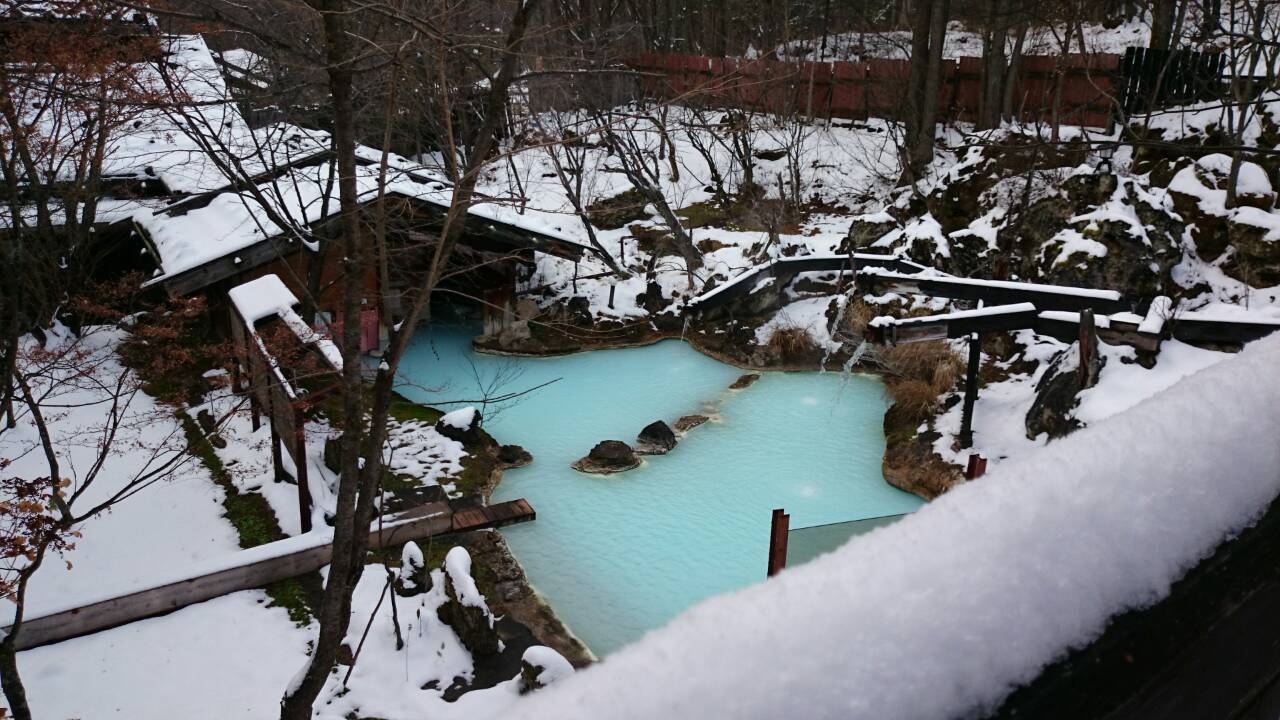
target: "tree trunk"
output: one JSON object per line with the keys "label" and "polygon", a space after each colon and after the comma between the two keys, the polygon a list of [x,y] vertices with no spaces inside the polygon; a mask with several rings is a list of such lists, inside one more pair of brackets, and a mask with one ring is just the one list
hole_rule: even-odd
{"label": "tree trunk", "polygon": [[1171,47],[1174,23],[1176,14],[1177,0],[1152,0],[1152,17],[1151,32],[1149,48],[1159,50],[1166,50]]}
{"label": "tree trunk", "polygon": [[929,40],[933,0],[922,0],[913,18],[911,54],[907,82],[905,102],[906,112],[904,127],[903,158],[903,182],[915,182],[917,170],[915,159],[919,154],[915,146],[920,136],[926,102],[925,85],[929,62]]}
{"label": "tree trunk", "polygon": [[1001,118],[1006,76],[1006,51],[1009,5],[1009,0],[987,0],[987,28],[984,34],[982,85],[977,122],[978,129],[985,129],[998,126]]}
{"label": "tree trunk", "polygon": [[350,62],[350,41],[346,31],[346,4],[344,0],[325,0],[317,6],[322,13],[328,64],[328,79],[333,111],[333,139],[338,169],[339,198],[344,247],[343,270],[344,274],[343,329],[340,345],[343,356],[343,411],[345,420],[341,441],[342,460],[333,529],[332,558],[318,619],[320,624],[316,645],[305,672],[297,686],[286,691],[281,704],[281,720],[310,720],[314,702],[327,680],[350,621],[351,594],[363,568],[363,551],[358,540],[368,533],[357,532],[356,504],[360,475],[358,455],[364,428],[363,386],[359,356],[361,306],[365,265],[358,213],[355,152],[356,143],[352,94],[353,77]]}
{"label": "tree trunk", "polygon": [[930,13],[928,62],[922,91],[924,100],[921,106],[918,134],[913,150],[912,160],[917,174],[933,160],[938,110],[938,98],[942,77],[942,57],[945,43],[946,29],[949,13],[949,0],[932,0]]}

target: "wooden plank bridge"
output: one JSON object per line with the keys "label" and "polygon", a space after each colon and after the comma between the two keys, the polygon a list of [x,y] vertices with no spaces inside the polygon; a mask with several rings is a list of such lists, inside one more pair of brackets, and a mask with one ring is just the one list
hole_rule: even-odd
{"label": "wooden plank bridge", "polygon": [[[262,587],[274,582],[316,571],[328,564],[332,556],[331,535],[325,532],[314,532],[248,549],[210,563],[183,577],[172,578],[148,588],[75,606],[51,611],[25,618],[17,642],[17,649],[22,650],[58,642],[171,612],[190,605],[242,590]],[[369,548],[391,547],[410,541],[476,530],[494,528],[534,520],[537,514],[526,500],[520,499],[494,505],[454,509],[446,502],[429,503],[383,519],[369,534]]]}

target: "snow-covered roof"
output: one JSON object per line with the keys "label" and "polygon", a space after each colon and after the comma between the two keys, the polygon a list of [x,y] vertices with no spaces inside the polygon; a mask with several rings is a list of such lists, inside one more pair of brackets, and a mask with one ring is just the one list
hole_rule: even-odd
{"label": "snow-covered roof", "polygon": [[[254,193],[228,187],[200,199],[185,199],[167,208],[153,211],[144,209],[134,214],[133,221],[146,230],[158,256],[163,276],[152,281],[162,280],[246,249],[269,238],[284,236],[338,213],[338,186],[329,178],[335,171],[333,159],[327,155],[303,155],[300,151],[321,147],[314,132],[280,125],[269,130],[278,139],[288,130],[298,151],[290,151],[287,143],[276,143],[273,156],[283,164],[295,164],[277,177],[264,181]],[[396,156],[389,157],[385,186],[387,196],[407,198],[447,210],[452,200],[453,186],[433,171]],[[473,205],[468,215],[576,246],[558,227],[524,219],[495,203]],[[358,154],[363,163],[356,170],[357,193],[361,203],[376,199],[380,184],[379,151],[361,147]],[[271,216],[284,220],[283,228]]]}
{"label": "snow-covered roof", "polygon": [[987,714],[1015,688],[1034,679],[1047,664],[1098,637],[1116,614],[1150,605],[1168,595],[1171,584],[1227,539],[1250,525],[1279,493],[1280,384],[1274,376],[1280,353],[1280,336],[1257,341],[1238,355],[1199,371],[1135,407],[994,467],[981,481],[961,485],[903,520],[854,539],[836,551],[748,588],[705,601],[601,663],[513,706],[506,718],[599,718],[671,720],[675,718],[860,718],[929,720]]}

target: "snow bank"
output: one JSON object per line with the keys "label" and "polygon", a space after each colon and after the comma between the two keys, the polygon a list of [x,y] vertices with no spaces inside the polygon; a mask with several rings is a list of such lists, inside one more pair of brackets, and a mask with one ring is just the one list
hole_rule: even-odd
{"label": "snow bank", "polygon": [[613,718],[948,718],[997,704],[1015,687],[1033,679],[1045,664],[1098,636],[1113,614],[1159,601],[1179,577],[1226,538],[1251,523],[1280,491],[1280,383],[1274,371],[1280,356],[1280,336],[1257,342],[1238,356],[1202,370],[1130,410],[995,468],[982,481],[962,486],[902,521],[858,538],[838,550],[755,586],[707,601],[601,663],[515,706],[505,717]]}

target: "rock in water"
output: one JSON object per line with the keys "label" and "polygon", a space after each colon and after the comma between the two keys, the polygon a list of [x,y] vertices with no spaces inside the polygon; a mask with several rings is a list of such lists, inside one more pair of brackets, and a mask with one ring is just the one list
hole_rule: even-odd
{"label": "rock in water", "polygon": [[638,466],[640,462],[633,449],[624,442],[616,440],[606,440],[595,445],[587,456],[574,462],[571,467],[582,472],[598,474],[609,474],[629,470]]}
{"label": "rock in water", "polygon": [[507,467],[511,468],[522,467],[530,464],[533,460],[532,455],[521,446],[512,444],[499,446],[497,453],[497,460]]}
{"label": "rock in water", "polygon": [[635,453],[642,455],[658,455],[665,454],[676,446],[677,440],[673,430],[663,421],[659,420],[652,423],[644,428],[638,435]]}
{"label": "rock in water", "polygon": [[709,421],[709,417],[705,415],[695,414],[683,416],[676,421],[675,429],[680,432],[685,432]]}
{"label": "rock in water", "polygon": [[742,389],[749,387],[762,377],[758,374],[751,373],[742,375],[728,387],[735,390]]}

